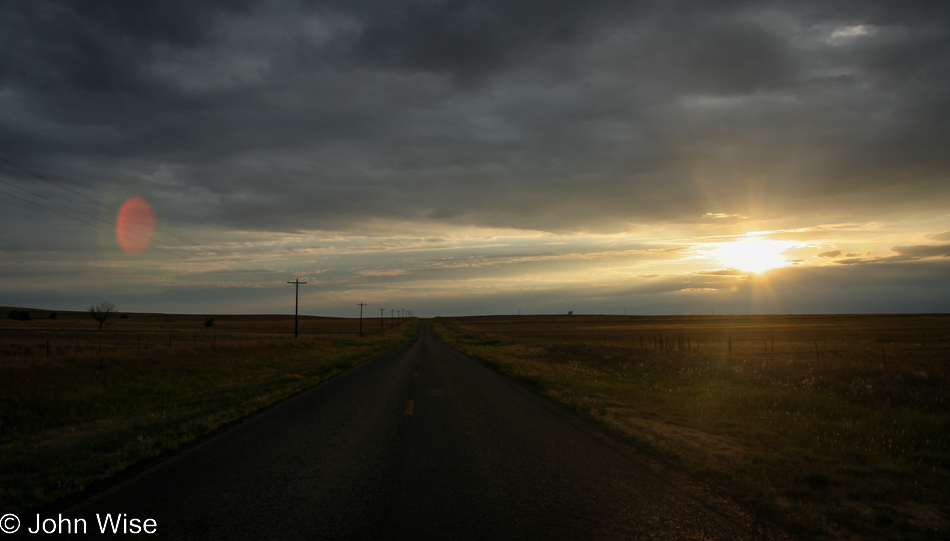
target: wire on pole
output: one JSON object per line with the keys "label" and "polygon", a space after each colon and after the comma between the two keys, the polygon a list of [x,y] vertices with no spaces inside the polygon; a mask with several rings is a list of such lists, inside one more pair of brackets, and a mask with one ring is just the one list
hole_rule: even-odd
{"label": "wire on pole", "polygon": [[359,331],[359,336],[363,338],[362,323],[362,315],[363,307],[367,304],[365,303],[357,303],[360,307]]}
{"label": "wire on pole", "polygon": [[295,285],[295,319],[294,334],[295,340],[298,336],[298,318],[299,296],[299,285],[304,285],[308,282],[304,281],[300,281],[298,277],[292,282],[289,281],[286,283]]}

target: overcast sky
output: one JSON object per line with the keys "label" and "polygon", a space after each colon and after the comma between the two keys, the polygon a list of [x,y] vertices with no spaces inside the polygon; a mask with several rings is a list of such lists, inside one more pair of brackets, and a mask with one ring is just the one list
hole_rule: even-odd
{"label": "overcast sky", "polygon": [[[929,1],[489,1],[392,0],[168,2],[0,0],[0,156],[36,174],[0,162],[0,305],[76,310],[106,299],[123,310],[208,313],[293,312],[293,279],[301,278],[301,313],[353,316],[364,301],[370,310],[412,308],[417,315],[524,313],[730,313],[945,312],[950,303],[950,3]],[[151,204],[158,227],[147,250],[128,255],[116,243],[116,207],[137,194]]]}

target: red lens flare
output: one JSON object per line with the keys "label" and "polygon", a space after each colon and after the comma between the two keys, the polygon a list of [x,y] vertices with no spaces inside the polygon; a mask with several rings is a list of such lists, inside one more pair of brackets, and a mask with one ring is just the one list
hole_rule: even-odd
{"label": "red lens flare", "polygon": [[116,220],[116,237],[119,245],[123,252],[130,255],[141,253],[150,245],[155,227],[155,216],[150,206],[144,198],[136,195],[129,198],[120,206]]}

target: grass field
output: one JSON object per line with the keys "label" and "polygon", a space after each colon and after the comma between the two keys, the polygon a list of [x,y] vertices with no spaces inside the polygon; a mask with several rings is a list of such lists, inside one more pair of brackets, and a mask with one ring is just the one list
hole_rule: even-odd
{"label": "grass field", "polygon": [[763,510],[784,517],[803,532],[840,539],[939,539],[950,535],[950,318],[946,315],[869,316],[626,317],[616,316],[554,316],[437,318],[435,328],[442,339],[465,352],[481,358],[645,446],[669,460]]}
{"label": "grass field", "polygon": [[142,460],[165,452],[310,386],[412,338],[417,322],[384,319],[382,332],[379,318],[363,320],[364,337],[360,337],[358,319],[300,317],[298,339],[294,339],[294,316],[214,316],[213,326],[204,326],[208,316],[129,314],[107,320],[102,331],[87,313],[58,312],[53,320],[47,311],[29,310],[31,320],[0,319],[0,510],[15,512],[40,506],[94,484]]}

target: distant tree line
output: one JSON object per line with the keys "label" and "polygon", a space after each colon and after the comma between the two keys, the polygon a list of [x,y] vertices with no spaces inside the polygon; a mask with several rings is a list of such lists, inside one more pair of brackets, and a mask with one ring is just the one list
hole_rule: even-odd
{"label": "distant tree line", "polygon": [[[20,321],[28,321],[32,320],[31,314],[27,311],[23,310],[14,310],[9,311],[7,318]],[[48,315],[48,319],[56,319],[59,315],[55,312],[50,312]]]}
{"label": "distant tree line", "polygon": [[15,320],[22,321],[28,321],[32,319],[30,313],[27,311],[11,310],[8,314],[8,318]]}

